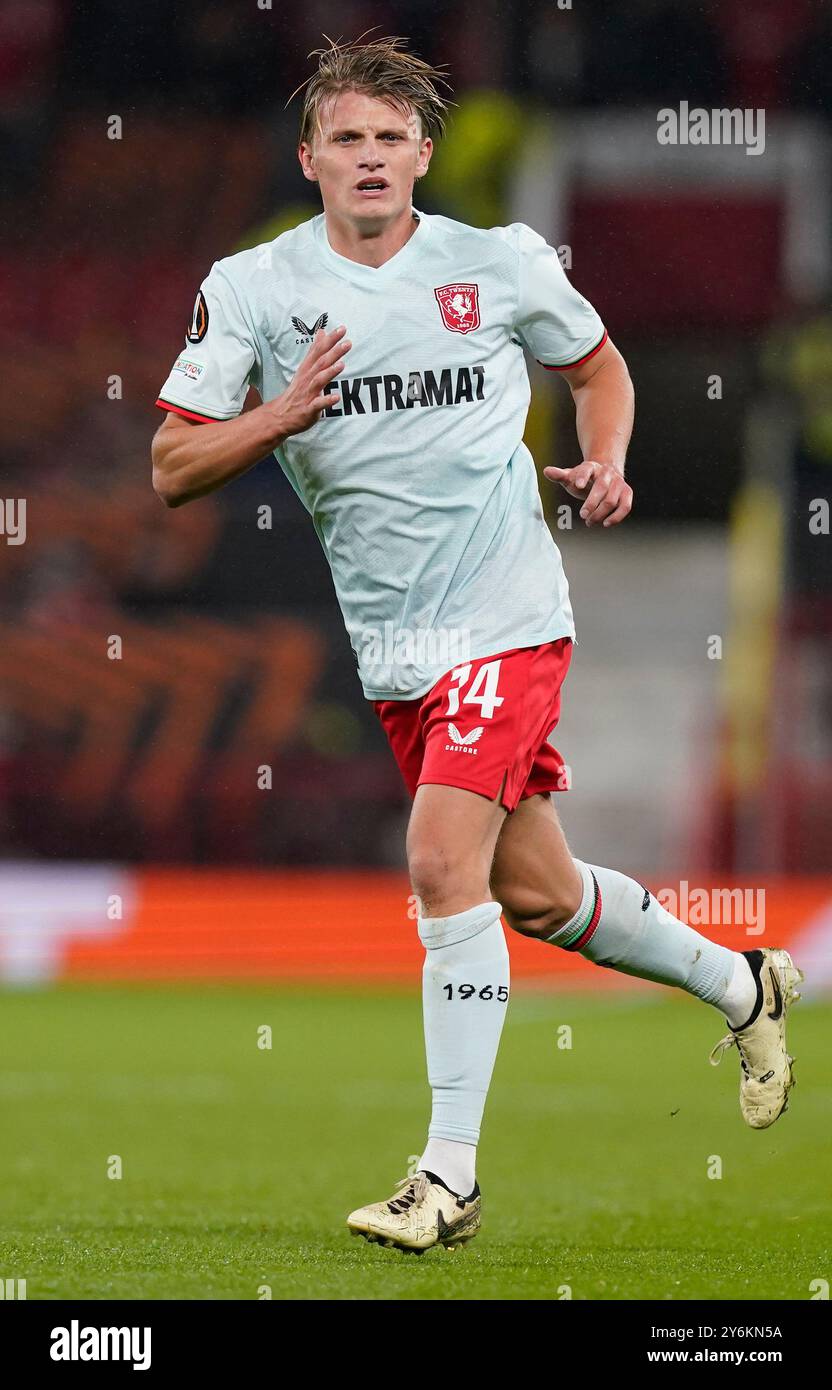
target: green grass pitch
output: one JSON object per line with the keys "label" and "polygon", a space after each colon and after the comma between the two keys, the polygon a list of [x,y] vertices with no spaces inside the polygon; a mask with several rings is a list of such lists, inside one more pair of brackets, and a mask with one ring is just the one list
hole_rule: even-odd
{"label": "green grass pitch", "polygon": [[[618,1300],[751,1299],[808,1300],[815,1279],[831,1279],[827,1068],[830,1006],[799,1003],[789,1017],[797,1080],[788,1113],[768,1131],[751,1132],[738,1115],[738,1055],[729,1052],[717,1070],[707,1064],[707,1052],[725,1030],[717,1012],[675,992],[595,998],[514,991],[486,1114],[479,1164],[484,1220],[482,1233],[466,1249],[412,1255],[368,1245],[345,1230],[344,1217],[356,1205],[388,1196],[424,1140],[428,1112],[419,991],[147,986],[4,991],[0,1000],[0,1277],[26,1279],[28,1299],[259,1299],[268,1285],[273,1299],[548,1299]],[[559,1027],[572,1028],[572,1048],[558,1048]],[[271,1049],[258,1047],[258,1028],[272,1028]],[[121,1158],[122,1178],[106,1176],[113,1155]]]}

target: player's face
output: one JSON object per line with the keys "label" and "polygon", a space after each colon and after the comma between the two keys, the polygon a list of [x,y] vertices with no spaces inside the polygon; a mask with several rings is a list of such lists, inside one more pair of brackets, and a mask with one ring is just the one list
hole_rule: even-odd
{"label": "player's face", "polygon": [[319,127],[312,145],[301,144],[299,153],[306,178],[319,182],[324,208],[366,230],[383,226],[411,207],[414,180],[426,172],[432,150],[432,140],[422,137],[420,117],[412,111],[407,115],[379,99],[349,90],[323,103],[319,111]]}

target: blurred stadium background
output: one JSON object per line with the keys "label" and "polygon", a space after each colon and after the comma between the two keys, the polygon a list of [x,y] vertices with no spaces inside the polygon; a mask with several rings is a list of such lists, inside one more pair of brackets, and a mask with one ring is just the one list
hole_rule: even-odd
{"label": "blurred stadium background", "polygon": [[[427,59],[449,63],[458,106],[416,206],[482,226],[525,220],[557,246],[579,289],[596,304],[636,381],[637,417],[629,467],[637,505],[623,529],[588,533],[545,479],[540,490],[570,577],[579,638],[556,740],[572,771],[559,808],[576,854],[681,893],[705,895],[704,931],[737,948],[790,945],[818,997],[832,989],[832,570],[827,515],[832,467],[832,89],[828,77],[832,11],[808,0],[633,0],[619,8],[594,0],[481,0],[474,13],[460,0],[141,0],[0,0],[0,349],[4,535],[0,536],[0,1094],[8,1122],[0,1135],[0,1275],[29,1278],[29,1297],[255,1297],[263,1279],[285,1297],[433,1296],[433,1276],[344,1252],[343,1214],[402,1172],[428,1113],[418,998],[421,958],[403,856],[408,801],[381,730],[362,694],[318,539],[278,466],[269,458],[223,493],[168,513],[151,492],[149,442],[162,416],[153,403],[180,345],[196,288],[214,261],[320,211],[295,161],[297,110],[284,108],[323,35],[404,34]],[[559,1278],[576,1279],[576,1297],[802,1297],[823,1272],[829,1092],[823,1090],[825,1000],[797,1014],[800,1091],[773,1144],[741,1127],[735,1079],[703,1065],[721,1021],[686,998],[508,935],[516,983],[483,1134],[497,1239],[443,1277],[443,1297],[556,1297]],[[689,105],[765,112],[765,150],[657,143],[657,112]],[[570,393],[532,362],[534,396],[526,437],[539,467],[578,460]],[[725,1154],[727,1182],[701,1184],[703,1153]],[[565,1017],[581,1039],[572,1059],[552,1039]],[[125,1156],[125,1183],[101,1181],[111,1149]],[[9,502],[26,501],[26,543],[16,543]],[[542,1172],[558,1174],[529,1213],[527,1193]],[[274,1053],[253,1041],[271,1020]]]}
{"label": "blurred stadium background", "polygon": [[[18,980],[59,971],[236,971],[262,953],[263,968],[396,970],[417,960],[402,881],[407,799],[376,719],[364,699],[314,529],[271,459],[223,493],[177,512],[163,512],[149,485],[149,440],[161,416],[152,403],[176,353],[195,290],[214,260],[320,211],[295,159],[297,110],[284,101],[310,68],[305,55],[327,35],[402,32],[430,60],[449,62],[459,107],[416,204],[481,226],[526,220],[557,246],[578,287],[596,304],[632,368],[639,403],[630,466],[636,510],[619,534],[564,527],[565,496],[542,480],[542,492],[570,578],[580,638],[557,739],[572,770],[573,788],[559,803],[575,852],[664,883],[802,883],[803,926],[830,919],[832,830],[832,573],[828,535],[810,527],[813,501],[828,499],[832,461],[832,376],[829,10],[806,0],[636,1],[617,14],[597,0],[483,2],[476,25],[456,0],[322,0],[265,7],[226,0],[120,6],[104,0],[0,3],[0,110],[4,407],[0,421],[5,497],[27,499],[26,544],[1,543],[3,676],[0,710],[1,972]],[[685,100],[692,106],[765,109],[765,152],[749,156],[742,146],[660,146],[656,112]],[[569,392],[532,363],[534,399],[526,435],[539,467],[578,459]],[[234,935],[211,927],[204,900],[235,915]],[[125,906],[101,918],[100,902],[120,890]],[[272,790],[257,786],[260,766],[272,767]],[[109,660],[109,637],[122,637],[122,659]]]}

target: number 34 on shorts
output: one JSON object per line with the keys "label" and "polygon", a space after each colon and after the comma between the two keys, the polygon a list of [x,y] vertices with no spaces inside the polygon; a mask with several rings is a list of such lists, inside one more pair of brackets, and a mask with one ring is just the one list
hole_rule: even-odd
{"label": "number 34 on shorts", "polygon": [[523,798],[542,792],[567,789],[569,776],[561,756],[548,740],[560,717],[561,688],[571,660],[572,640],[566,636],[534,647],[519,648],[477,659],[451,669],[425,695],[414,700],[373,701],[373,708],[381,721],[411,797],[422,783],[451,785],[479,793],[494,801],[506,779],[500,802],[511,813]]}

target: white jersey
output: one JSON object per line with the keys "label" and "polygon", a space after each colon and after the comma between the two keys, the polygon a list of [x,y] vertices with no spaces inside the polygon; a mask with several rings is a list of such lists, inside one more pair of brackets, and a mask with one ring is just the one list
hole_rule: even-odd
{"label": "white jersey", "polygon": [[227,420],[240,414],[250,384],[268,401],[286,390],[319,327],[345,326],[352,345],[334,385],[341,397],[316,424],[276,449],[278,461],[311,518],[326,554],[366,697],[408,699],[426,693],[442,674],[466,661],[575,634],[562,560],[543,515],[533,460],[522,439],[531,394],[523,347],[554,370],[578,364],[601,347],[607,335],[596,311],[568,282],[555,251],[525,224],[481,230],[444,217],[417,213],[418,225],[405,245],[378,269],[358,263],[331,249],[323,213],[270,242],[215,262],[197,297],[186,343],[160,393],[159,405],[202,420]]}

